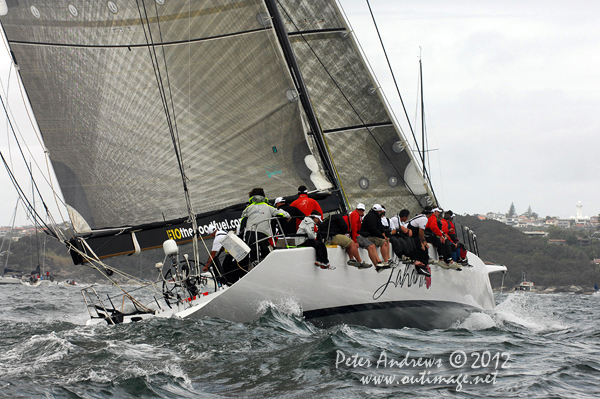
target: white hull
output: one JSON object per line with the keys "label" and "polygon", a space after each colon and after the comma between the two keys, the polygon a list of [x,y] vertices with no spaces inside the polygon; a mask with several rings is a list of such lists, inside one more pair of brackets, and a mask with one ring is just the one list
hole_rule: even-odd
{"label": "white hull", "polygon": [[[469,252],[468,259],[472,267],[463,267],[462,271],[442,268],[436,265],[430,265],[432,277],[429,284],[425,277],[417,274],[413,265],[403,265],[377,273],[376,268],[362,269],[346,265],[347,257],[342,248],[328,248],[330,264],[337,266],[335,270],[324,270],[314,266],[315,252],[311,247],[271,251],[268,257],[243,278],[230,287],[199,298],[189,303],[177,305],[170,309],[165,306],[155,314],[124,316],[120,322],[127,323],[153,317],[168,317],[195,318],[214,317],[242,323],[258,319],[269,305],[285,308],[294,308],[315,325],[325,327],[344,323],[368,326],[372,328],[398,328],[409,327],[425,329],[446,328],[468,316],[472,312],[494,310],[495,302],[488,275],[492,272],[505,271],[505,266],[487,266],[475,255]],[[105,322],[104,319],[91,319],[87,324]],[[361,256],[368,260],[367,253],[361,250]]]}
{"label": "white hull", "polygon": [[[201,308],[189,313],[191,318],[216,317],[238,322],[248,322],[260,317],[267,304],[282,305],[296,303],[306,319],[321,327],[327,327],[342,323],[363,325],[374,328],[401,328],[406,326],[425,329],[446,328],[474,311],[491,310],[496,306],[488,276],[489,272],[507,270],[502,266],[487,267],[475,254],[469,253],[469,263],[474,267],[463,267],[462,271],[443,269],[436,265],[431,266],[431,283],[428,288],[426,278],[417,274],[413,265],[404,265],[378,273],[374,267],[362,270],[346,265],[347,257],[342,248],[328,248],[329,260],[336,270],[323,270],[314,265],[315,254],[311,247],[274,251],[262,262],[242,279]],[[368,259],[366,252],[360,251],[364,259]]]}
{"label": "white hull", "polygon": [[21,280],[19,279],[21,278],[0,276],[0,285],[5,284],[21,284]]}

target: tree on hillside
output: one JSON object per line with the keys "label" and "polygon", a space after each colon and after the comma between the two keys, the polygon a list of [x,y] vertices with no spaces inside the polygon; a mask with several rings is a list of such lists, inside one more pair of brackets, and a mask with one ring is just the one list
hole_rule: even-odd
{"label": "tree on hillside", "polygon": [[524,215],[528,217],[531,217],[532,216],[532,212],[530,204],[527,209],[527,210]]}
{"label": "tree on hillside", "polygon": [[565,236],[566,238],[566,231],[556,226],[550,226],[547,228],[548,238],[551,239],[564,239]]}
{"label": "tree on hillside", "polygon": [[507,214],[505,215],[508,217],[513,217],[517,216],[516,211],[514,204],[514,203],[511,202],[511,205]]}
{"label": "tree on hillside", "polygon": [[575,234],[571,233],[568,233],[565,239],[567,244],[570,245],[576,245],[577,243],[577,237]]}
{"label": "tree on hillside", "polygon": [[[497,221],[487,219],[482,221],[474,217],[457,215],[455,223],[471,228],[477,235],[477,241],[481,259],[508,266],[507,274],[495,273],[490,275],[490,279],[494,287],[499,287],[502,282],[505,287],[513,287],[521,281],[522,272],[526,272],[528,278],[539,286],[563,286],[578,285],[590,290],[595,280],[593,270],[590,266],[591,248],[574,245],[565,246],[550,244],[545,237],[527,236],[520,231]],[[554,227],[553,231],[569,234],[573,234],[576,242],[576,236],[580,232]],[[600,252],[600,243],[594,239],[594,254],[597,259]],[[573,240],[572,236],[569,241]]]}

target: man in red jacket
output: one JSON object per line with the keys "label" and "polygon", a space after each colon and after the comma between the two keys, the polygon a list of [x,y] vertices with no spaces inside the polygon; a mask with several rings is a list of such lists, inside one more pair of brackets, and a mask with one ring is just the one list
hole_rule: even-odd
{"label": "man in red jacket", "polygon": [[350,220],[349,227],[351,231],[351,237],[355,243],[357,241],[357,237],[359,229],[360,230],[365,210],[365,205],[361,203],[356,206],[356,209],[350,213]]}
{"label": "man in red jacket", "polygon": [[362,221],[364,217],[365,205],[361,203],[359,203],[354,211],[352,211],[349,218],[350,220],[350,232],[352,240],[358,244],[359,248],[366,249],[369,257],[372,262],[376,265],[381,263],[377,253],[376,246],[365,237],[360,236],[358,233],[362,226]]}
{"label": "man in red jacket", "polygon": [[428,217],[428,219],[425,230],[425,234],[426,240],[434,245],[437,249],[439,260],[438,265],[444,268],[456,268],[457,265],[454,263],[451,257],[451,246],[449,238],[446,234],[442,232],[438,223],[439,216],[443,211],[437,207],[432,210],[432,215]]}
{"label": "man in red jacket", "polygon": [[311,215],[312,211],[317,211],[321,216],[321,220],[323,217],[323,213],[321,208],[318,202],[313,199],[308,197],[308,192],[306,186],[300,186],[298,189],[299,198],[292,202],[290,205],[299,209],[307,216]]}
{"label": "man in red jacket", "polygon": [[444,217],[441,220],[441,229],[448,241],[450,241],[451,247],[451,253],[452,259],[456,262],[459,256],[458,245],[458,238],[455,232],[455,228],[454,224],[452,220],[453,212],[449,210],[444,213]]}

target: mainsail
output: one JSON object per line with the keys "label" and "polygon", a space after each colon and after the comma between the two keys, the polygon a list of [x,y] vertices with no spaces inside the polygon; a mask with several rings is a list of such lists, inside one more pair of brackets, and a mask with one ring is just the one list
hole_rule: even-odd
{"label": "mainsail", "polygon": [[182,159],[191,195],[197,212],[215,210],[246,201],[248,188],[262,185],[270,196],[292,194],[301,183],[313,188],[304,159],[310,153],[294,88],[261,1],[169,1],[121,2],[55,1],[12,4],[2,22],[60,184],[66,202],[80,213],[92,229],[135,225],[179,218],[188,214],[181,192],[181,178],[171,133],[172,129]]}
{"label": "mainsail", "polygon": [[412,213],[420,211],[421,207],[431,203],[433,197],[405,140],[382,99],[382,95],[367,67],[347,24],[334,0],[312,1],[279,0],[280,11],[286,22],[286,27],[319,119],[345,194],[352,205],[362,202],[369,204],[380,203],[393,210],[408,208]]}
{"label": "mainsail", "polygon": [[[145,0],[127,1],[43,0],[7,2],[7,13],[0,18],[69,210],[82,232],[107,228],[153,225],[187,218],[188,211],[181,185],[187,186],[196,214],[222,214],[247,201],[246,192],[252,187],[264,187],[268,196],[291,196],[300,184],[313,189],[332,188],[346,204],[379,202],[394,210],[406,207],[415,212],[430,199],[429,190],[401,134],[394,122],[334,0],[307,1],[279,0],[277,6],[281,19],[261,0]],[[301,76],[296,76],[273,24],[283,21]],[[303,78],[311,110],[300,104],[297,82]],[[138,244],[134,238],[123,247],[111,248],[112,253],[128,253]],[[320,126],[309,123],[313,111]],[[142,248],[153,246],[142,242]]]}

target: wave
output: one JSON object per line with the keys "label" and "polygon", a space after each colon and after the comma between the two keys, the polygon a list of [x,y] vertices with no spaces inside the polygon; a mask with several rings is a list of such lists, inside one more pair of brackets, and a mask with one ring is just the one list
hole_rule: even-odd
{"label": "wave", "polygon": [[551,301],[544,295],[514,293],[508,295],[504,301],[497,306],[492,315],[494,320],[498,326],[505,326],[510,325],[525,329],[537,333],[543,333],[564,330],[570,328],[558,315],[553,312]]}

